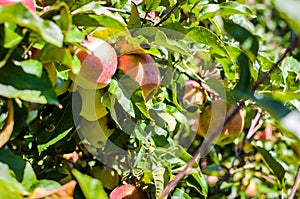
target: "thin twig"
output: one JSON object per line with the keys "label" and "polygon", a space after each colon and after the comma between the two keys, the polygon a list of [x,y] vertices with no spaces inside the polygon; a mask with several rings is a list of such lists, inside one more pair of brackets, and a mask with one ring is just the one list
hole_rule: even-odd
{"label": "thin twig", "polygon": [[[190,167],[194,164],[198,157],[202,157],[202,153],[203,154],[207,153],[207,149],[211,147],[211,143],[213,140],[219,133],[222,130],[223,126],[227,124],[239,111],[244,105],[245,100],[241,100],[240,105],[236,107],[233,111],[231,111],[226,118],[224,123],[223,124],[219,124],[217,129],[208,137],[204,140],[202,145],[200,146],[191,159],[184,168],[184,169],[175,176],[174,180],[170,181],[163,191],[160,197],[161,198],[165,198],[171,191],[174,186],[187,174],[189,167]],[[255,91],[258,87],[275,69],[285,58],[285,57],[290,53],[298,46],[299,42],[299,38],[297,36],[290,44],[280,59],[271,67],[269,71],[265,73],[254,83],[252,89],[251,87],[251,92],[255,93]]]}
{"label": "thin twig", "polygon": [[254,84],[251,89],[252,92],[254,92],[263,81],[266,80],[266,79],[278,66],[285,58],[288,54],[294,50],[299,44],[299,37],[297,36],[290,44],[281,57],[277,62],[273,64],[271,68],[258,79]]}
{"label": "thin twig", "polygon": [[244,147],[247,142],[253,135],[256,132],[257,126],[262,126],[258,124],[260,117],[261,119],[262,110],[259,108],[256,115],[254,119],[252,119],[251,124],[251,125],[247,134],[244,138],[242,143],[241,147],[236,150],[235,158],[233,160],[231,166],[232,169],[234,166],[235,161],[237,160],[241,153]]}
{"label": "thin twig", "polygon": [[169,18],[171,15],[180,4],[178,0],[176,3],[176,5],[175,3],[172,7],[164,17],[158,22],[153,26],[156,27],[157,27]]}
{"label": "thin twig", "polygon": [[[103,7],[106,9],[113,12],[116,12],[128,15],[131,15],[131,12],[125,10],[109,7]],[[139,16],[141,20],[147,19],[146,20],[151,22],[153,23],[155,23],[157,22],[153,19],[149,17],[145,16]]]}
{"label": "thin twig", "polygon": [[299,165],[297,172],[297,173],[293,187],[291,192],[288,198],[289,199],[293,199],[297,189],[299,187],[300,179],[300,167]]}

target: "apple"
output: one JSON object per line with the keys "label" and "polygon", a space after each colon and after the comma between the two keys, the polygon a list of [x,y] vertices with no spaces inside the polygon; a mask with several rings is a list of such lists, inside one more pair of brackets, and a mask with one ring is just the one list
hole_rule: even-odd
{"label": "apple", "polygon": [[206,100],[206,95],[203,88],[201,86],[197,81],[193,80],[189,80],[185,82],[185,87],[184,96],[183,98],[187,100],[189,102],[193,104],[200,105],[204,104],[204,103]]}
{"label": "apple", "polygon": [[[223,100],[216,100],[211,102],[211,104],[206,107],[200,115],[199,120],[198,130],[198,134],[205,138],[216,130],[216,129],[220,124],[224,124],[225,119],[229,112],[234,106]],[[244,117],[241,110],[225,125],[224,125],[222,130],[219,135],[215,139],[213,142],[214,143],[221,146],[231,143],[238,137],[242,131],[244,127]]]}
{"label": "apple", "polygon": [[147,197],[145,193],[142,190],[135,186],[130,184],[125,184],[127,185],[122,185],[114,189],[110,194],[109,198],[112,199],[146,199]]}
{"label": "apple", "polygon": [[117,68],[117,56],[116,52],[112,46],[105,41],[94,37],[88,36],[81,44],[82,47],[86,48],[86,50],[76,47],[74,47],[74,51],[76,55],[79,59],[81,63],[81,69],[77,75],[70,73],[70,78],[78,85],[83,88],[88,89],[98,89],[102,88],[106,86],[110,83],[112,77],[115,73]]}
{"label": "apple", "polygon": [[36,11],[34,0],[1,0],[0,2],[0,6],[4,6],[14,4],[20,2],[27,8],[33,12],[35,13]]}
{"label": "apple", "polygon": [[80,138],[83,139],[89,143],[88,147],[89,146],[90,146],[94,148],[101,148],[105,146],[106,142],[109,137],[115,130],[115,126],[111,124],[110,117],[106,116],[98,120],[94,121],[89,121],[84,118],[85,117],[80,118],[78,131]]}
{"label": "apple", "polygon": [[90,172],[91,176],[98,179],[102,182],[103,187],[104,187],[111,190],[115,188],[119,183],[120,179],[120,177],[117,172],[113,169],[108,167],[103,166],[99,166],[97,165],[92,168]]}
{"label": "apple", "polygon": [[108,111],[107,111],[105,106],[102,103],[102,97],[103,91],[101,90],[93,90],[81,88],[78,88],[80,96],[81,96],[82,104],[80,115],[84,117],[86,120],[90,121],[94,121],[104,117],[104,116],[108,114]]}
{"label": "apple", "polygon": [[151,56],[147,54],[131,54],[129,55],[123,55],[118,57],[118,69],[120,69],[123,73],[131,78],[137,82],[141,88],[145,97],[146,101],[150,100],[152,96],[156,93],[160,84],[160,72],[155,62]]}

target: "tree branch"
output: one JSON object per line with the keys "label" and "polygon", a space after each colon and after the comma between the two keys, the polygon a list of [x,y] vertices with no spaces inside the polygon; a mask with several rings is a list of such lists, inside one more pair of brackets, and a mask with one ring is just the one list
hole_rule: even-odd
{"label": "tree branch", "polygon": [[299,165],[298,169],[294,184],[291,192],[288,198],[289,199],[293,199],[297,189],[299,187],[300,179],[300,167]]}
{"label": "tree branch", "polygon": [[157,27],[169,18],[171,15],[180,4],[178,0],[176,3],[177,4],[174,4],[170,10],[168,12],[159,22],[154,25],[154,27]]}

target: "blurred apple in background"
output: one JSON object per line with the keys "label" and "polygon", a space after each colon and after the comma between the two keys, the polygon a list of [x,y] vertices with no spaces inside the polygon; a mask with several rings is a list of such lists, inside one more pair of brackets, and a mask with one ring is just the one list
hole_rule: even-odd
{"label": "blurred apple in background", "polygon": [[[199,122],[198,134],[204,137],[204,138],[208,137],[212,133],[213,133],[220,124],[224,124],[225,120],[227,116],[230,111],[234,106],[223,100],[216,100],[211,102],[211,104],[206,107],[200,115]],[[220,146],[232,143],[240,134],[243,130],[244,126],[244,116],[241,110],[225,125],[224,125],[222,130],[218,137],[212,142]]]}

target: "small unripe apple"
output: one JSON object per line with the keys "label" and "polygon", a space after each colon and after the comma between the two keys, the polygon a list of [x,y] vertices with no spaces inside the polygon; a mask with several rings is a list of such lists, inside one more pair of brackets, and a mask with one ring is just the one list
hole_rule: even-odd
{"label": "small unripe apple", "polygon": [[131,78],[137,82],[140,86],[142,90],[145,97],[146,101],[150,100],[152,96],[156,93],[158,88],[160,84],[160,72],[155,62],[150,55],[144,54],[132,54],[128,55],[123,55],[119,57],[118,58],[118,69],[120,69],[123,73]]}
{"label": "small unripe apple", "polygon": [[142,190],[135,186],[130,184],[125,184],[127,185],[122,185],[114,189],[110,194],[109,198],[112,199],[147,199],[147,197],[145,193]]}
{"label": "small unripe apple", "polygon": [[[235,106],[230,104],[223,100],[216,100],[211,102],[210,106],[205,107],[204,111],[200,114],[199,121],[198,134],[204,137],[204,138],[208,137],[212,133],[213,133],[220,124],[224,124],[226,118],[231,108]],[[240,110],[227,124],[223,126],[221,133],[217,136],[213,142],[218,145],[225,145],[233,142],[239,136],[242,131],[244,127],[244,117],[242,111]]]}
{"label": "small unripe apple", "polygon": [[117,56],[116,52],[112,46],[105,41],[97,38],[88,36],[80,45],[86,48],[86,50],[84,50],[76,47],[74,48],[75,52],[81,63],[81,68],[79,73],[75,76],[74,74],[70,73],[70,78],[77,84],[81,87],[87,89],[98,89],[102,88],[106,86],[110,83],[112,77],[115,73],[117,68]]}
{"label": "small unripe apple", "polygon": [[1,0],[0,2],[0,6],[4,6],[14,4],[20,2],[27,8],[33,12],[35,13],[36,11],[34,0]]}
{"label": "small unripe apple", "polygon": [[198,82],[194,80],[189,80],[185,82],[185,84],[184,99],[185,99],[191,103],[194,104],[203,105],[206,100],[206,96],[204,90]]}
{"label": "small unripe apple", "polygon": [[120,176],[118,174],[115,170],[108,167],[102,166],[96,166],[92,168],[90,172],[91,176],[98,179],[102,182],[103,187],[104,187],[111,190],[118,186],[120,180]]}

